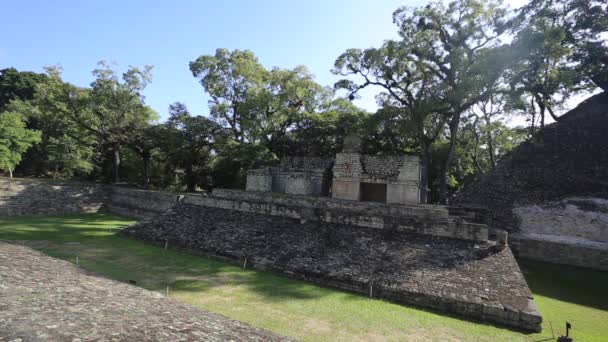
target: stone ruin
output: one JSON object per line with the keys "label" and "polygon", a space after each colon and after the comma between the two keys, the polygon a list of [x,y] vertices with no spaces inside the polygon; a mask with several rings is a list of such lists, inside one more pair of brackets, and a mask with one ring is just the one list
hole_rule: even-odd
{"label": "stone ruin", "polygon": [[248,170],[247,177],[246,190],[251,191],[270,192],[312,196],[327,196],[328,194],[331,181],[331,167],[334,161],[325,159],[313,157],[287,157],[282,159],[279,166]]}
{"label": "stone ruin", "polygon": [[247,182],[246,189],[250,191],[269,192],[311,196],[327,196],[337,199],[376,202],[391,204],[418,204],[420,200],[420,161],[418,156],[411,155],[391,156],[365,155],[360,153],[360,139],[356,137],[349,137],[342,152],[337,154],[334,160],[323,159],[314,157],[290,157],[282,159],[279,167],[269,167],[250,170],[247,175]]}
{"label": "stone ruin", "polygon": [[[348,138],[343,151],[332,160],[300,157],[284,158],[278,166],[248,171],[246,191],[218,189],[205,196],[189,195],[181,196],[172,208],[122,231],[122,235],[163,245],[168,244],[199,254],[253,268],[380,298],[530,331],[540,331],[542,318],[526,282],[508,245],[506,232],[488,228],[485,215],[460,208],[420,204],[419,197],[420,162],[417,156],[381,156],[360,154],[358,138]],[[141,202],[139,194],[130,199],[121,196],[120,201],[128,206]]]}
{"label": "stone ruin", "polygon": [[[275,273],[369,296],[529,331],[540,331],[542,319],[531,293],[507,242],[507,234],[492,228],[485,214],[458,208],[418,203],[417,178],[419,166],[416,158],[365,156],[348,146],[333,161],[314,158],[287,158],[277,167],[251,171],[248,176],[247,191],[216,189],[210,194],[178,194],[81,183],[63,184],[21,180],[0,180],[0,214],[11,215],[105,209],[115,213],[142,218],[140,222],[121,231],[122,235],[152,243],[185,249],[193,253],[219,259],[246,267]],[[383,184],[387,190],[370,189],[367,184]],[[351,191],[341,191],[340,181]]]}

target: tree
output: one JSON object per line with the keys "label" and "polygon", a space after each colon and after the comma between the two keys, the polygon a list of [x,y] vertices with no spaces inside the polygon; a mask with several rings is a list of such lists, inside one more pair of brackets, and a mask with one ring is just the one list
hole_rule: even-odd
{"label": "tree", "polygon": [[221,139],[224,131],[222,127],[213,121],[203,116],[192,116],[185,105],[181,103],[174,103],[169,108],[170,116],[162,133],[165,152],[174,165],[181,168],[185,171],[185,179],[188,191],[192,192],[196,191],[198,180],[203,172],[207,162],[211,155],[213,147],[217,139]]}
{"label": "tree", "polygon": [[344,139],[351,134],[365,135],[365,126],[368,113],[353,105],[348,99],[342,98],[328,100],[323,102],[316,111],[306,112],[297,123],[292,131],[287,134],[287,152],[283,155],[312,156],[316,156],[328,158],[333,158],[335,154],[342,151],[344,143]]}
{"label": "tree", "polygon": [[210,97],[209,103],[211,116],[223,125],[229,127],[235,141],[244,142],[251,138],[253,127],[257,122],[251,107],[251,97],[250,90],[261,86],[267,81],[269,76],[268,72],[258,61],[257,57],[250,51],[235,50],[231,52],[226,49],[217,49],[215,55],[203,55],[190,63],[190,69],[194,77],[199,78],[201,84]]}
{"label": "tree", "polygon": [[292,70],[275,68],[271,70],[266,81],[259,86],[250,89],[250,96],[251,103],[248,107],[252,112],[252,122],[253,130],[252,141],[261,143],[280,157],[286,154],[288,146],[288,132],[298,126],[310,113],[314,113],[322,104],[327,97],[333,97],[333,92],[328,89],[324,89],[314,81],[314,77],[305,66],[298,66]]}
{"label": "tree", "polygon": [[158,149],[162,146],[163,140],[162,125],[150,125],[142,127],[135,131],[129,140],[128,146],[140,156],[142,164],[143,176],[143,187],[148,188],[150,184],[150,166],[154,150]]}
{"label": "tree", "polygon": [[152,66],[147,66],[142,70],[132,66],[121,76],[122,80],[118,77],[117,72],[103,61],[98,63],[99,68],[94,70],[95,81],[91,85],[91,89],[82,95],[80,99],[81,110],[69,111],[70,119],[94,136],[111,150],[113,158],[113,178],[115,183],[120,180],[119,173],[121,159],[120,154],[121,147],[130,143],[133,133],[145,127],[156,118],[154,113],[145,104],[142,92],[151,79]]}
{"label": "tree", "polygon": [[505,22],[506,10],[494,2],[481,0],[450,1],[446,6],[440,3],[432,3],[422,8],[413,9],[401,8],[394,12],[393,20],[398,25],[403,44],[410,47],[411,54],[425,69],[424,73],[432,74],[439,80],[442,91],[440,102],[442,106],[437,109],[445,118],[449,118],[450,145],[445,162],[440,183],[440,203],[447,203],[448,175],[454,158],[461,115],[478,102],[486,98],[495,92],[495,86],[512,59],[510,51],[499,39],[505,30]]}
{"label": "tree", "polygon": [[369,86],[381,87],[383,91],[378,97],[380,104],[385,108],[379,115],[390,113],[394,120],[401,122],[399,130],[404,133],[409,133],[415,136],[422,155],[423,167],[421,181],[421,201],[426,204],[430,165],[430,147],[442,130],[446,120],[438,111],[443,90],[439,78],[431,72],[427,72],[426,68],[410,49],[411,45],[393,41],[386,41],[381,48],[370,48],[363,51],[358,49],[349,49],[336,60],[333,72],[343,76],[354,76],[362,79],[359,84],[347,79],[341,80],[335,84],[335,89],[348,89],[350,98],[354,99],[358,91]]}
{"label": "tree", "polygon": [[494,168],[498,160],[505,154],[524,141],[528,136],[522,127],[509,128],[504,122],[505,114],[506,99],[499,94],[495,94],[488,99],[480,102],[462,117],[463,129],[459,137],[459,143],[462,147],[463,153],[467,153],[470,157],[478,173],[483,173]]}
{"label": "tree", "polygon": [[543,9],[542,13],[530,13],[531,9],[528,4],[520,13],[511,24],[515,36],[512,45],[513,49],[521,51],[524,58],[512,68],[509,77],[510,90],[514,107],[520,109],[526,109],[531,115],[531,133],[535,133],[535,122],[538,118],[540,130],[544,129],[547,112],[555,121],[559,120],[554,109],[562,104],[573,94],[580,90],[580,86],[583,79],[582,75],[575,73],[568,60],[568,55],[572,54],[572,49],[567,43],[567,29],[563,26],[564,22],[563,17],[553,10],[551,14],[546,12],[547,8]]}
{"label": "tree", "polygon": [[82,110],[82,99],[86,94],[86,90],[64,82],[61,78],[61,69],[54,67],[47,67],[45,81],[36,85],[34,94],[29,100],[17,99],[13,100],[6,106],[7,110],[18,113],[27,120],[28,128],[40,131],[42,135],[40,144],[35,145],[27,151],[20,166],[21,172],[38,176],[52,175],[53,178],[64,177],[72,177],[77,174],[88,174],[93,168],[92,159],[96,141],[69,119],[74,113]]}
{"label": "tree", "polygon": [[19,163],[24,152],[34,144],[40,141],[40,131],[28,130],[22,117],[19,113],[11,112],[4,112],[0,114],[0,169],[8,171],[11,178],[13,177],[13,170]]}
{"label": "tree", "polygon": [[509,25],[514,38],[511,48],[524,57],[512,68],[509,81],[514,107],[528,112],[531,117],[531,131],[534,135],[536,120],[538,120],[541,131],[545,124],[547,112],[555,121],[560,120],[555,109],[564,104],[572,95],[597,87],[608,89],[608,48],[602,35],[608,32],[608,15],[606,2],[583,0],[534,0],[521,8]]}
{"label": "tree", "polygon": [[0,69],[0,112],[2,112],[11,100],[28,100],[33,98],[35,93],[36,85],[47,81],[46,75],[32,72],[19,72],[14,68]]}

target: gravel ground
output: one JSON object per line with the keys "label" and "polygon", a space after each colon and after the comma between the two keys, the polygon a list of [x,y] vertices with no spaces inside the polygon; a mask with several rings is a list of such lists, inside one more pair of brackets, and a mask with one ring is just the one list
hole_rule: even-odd
{"label": "gravel ground", "polygon": [[0,242],[0,342],[53,341],[283,341],[288,339],[228,318],[201,310],[165,297],[158,293],[89,273],[66,261],[53,258],[22,245]]}

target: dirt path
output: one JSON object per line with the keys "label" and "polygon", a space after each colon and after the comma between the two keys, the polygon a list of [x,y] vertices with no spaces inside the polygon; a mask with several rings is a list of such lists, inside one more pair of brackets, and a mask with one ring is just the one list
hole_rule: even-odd
{"label": "dirt path", "polygon": [[68,262],[50,257],[24,246],[0,242],[0,342],[11,341],[191,341],[287,341],[288,339],[222,316],[201,310],[165,297],[157,293],[88,273]]}

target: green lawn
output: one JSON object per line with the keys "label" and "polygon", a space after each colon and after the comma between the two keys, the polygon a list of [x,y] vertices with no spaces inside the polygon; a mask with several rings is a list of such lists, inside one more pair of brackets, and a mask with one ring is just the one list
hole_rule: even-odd
{"label": "green lawn", "polygon": [[573,334],[577,341],[605,341],[608,336],[608,274],[580,269],[529,262],[521,262],[522,267],[545,319],[544,330],[541,334],[524,334],[501,328],[448,317],[432,312],[386,302],[289,279],[267,273],[241,269],[233,265],[154,246],[116,236],[115,232],[121,227],[133,223],[132,219],[106,214],[91,214],[54,217],[0,219],[0,240],[41,240],[34,243],[37,248],[53,256],[75,262],[78,255],[80,266],[122,281],[135,280],[140,287],[165,293],[168,285],[170,296],[184,302],[267,329],[303,340],[341,340],[458,341],[550,341],[552,335],[550,321],[556,336],[563,332],[566,319],[573,323]]}

